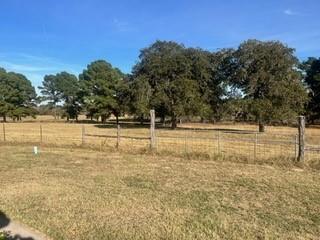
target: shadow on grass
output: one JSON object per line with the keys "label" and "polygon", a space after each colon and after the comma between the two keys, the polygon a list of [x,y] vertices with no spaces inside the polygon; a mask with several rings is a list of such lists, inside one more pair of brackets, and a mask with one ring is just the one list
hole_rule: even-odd
{"label": "shadow on grass", "polygon": [[6,215],[6,214],[1,211],[0,212],[0,240],[31,240],[35,240],[34,238],[30,237],[23,237],[18,234],[13,235],[9,232],[5,231],[2,233],[3,229],[9,225],[11,221],[10,220]]}
{"label": "shadow on grass", "polygon": [[[198,128],[178,127],[174,129],[173,129],[169,126],[165,126],[164,127],[162,123],[156,123],[156,129],[161,130],[165,130],[186,131],[210,131],[217,132],[219,131],[227,133],[229,132],[232,133],[251,134],[256,133],[256,131],[250,130],[235,129],[221,128]],[[150,125],[149,123],[143,123],[143,124],[136,122],[124,122],[120,121],[119,124],[121,128],[130,129],[147,129],[151,126]],[[95,124],[94,127],[102,129],[115,129],[117,126],[116,122],[111,121],[103,124]]]}

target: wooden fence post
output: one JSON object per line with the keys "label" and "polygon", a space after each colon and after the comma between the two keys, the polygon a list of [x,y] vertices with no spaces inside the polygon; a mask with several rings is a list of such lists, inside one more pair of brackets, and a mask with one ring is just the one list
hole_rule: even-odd
{"label": "wooden fence post", "polygon": [[217,138],[218,142],[217,140],[218,144],[218,152],[219,156],[221,152],[220,145],[220,129],[218,132],[218,140]]}
{"label": "wooden fence post", "polygon": [[156,147],[156,143],[155,128],[155,110],[150,110],[150,147],[153,151]]}
{"label": "wooden fence post", "polygon": [[42,125],[40,123],[40,143],[44,142],[43,141],[42,130]]}
{"label": "wooden fence post", "polygon": [[295,137],[294,149],[295,155],[295,161],[298,157],[298,143],[299,145],[298,140],[298,134],[296,134]]}
{"label": "wooden fence post", "polygon": [[117,128],[117,139],[116,148],[119,149],[120,143],[120,126],[118,123]]}
{"label": "wooden fence post", "polygon": [[254,163],[256,161],[257,149],[258,138],[258,134],[256,133],[255,133],[254,148]]}
{"label": "wooden fence post", "polygon": [[86,144],[85,143],[85,127],[83,124],[82,129],[82,145]]}
{"label": "wooden fence post", "polygon": [[184,144],[184,151],[186,155],[188,151],[187,148],[187,131],[185,131],[185,135]]}
{"label": "wooden fence post", "polygon": [[5,143],[6,139],[6,134],[5,127],[5,123],[3,123],[3,140]]}
{"label": "wooden fence post", "polygon": [[303,116],[299,116],[298,119],[298,130],[299,134],[298,141],[299,145],[298,150],[298,160],[299,162],[303,162],[304,161],[305,151],[305,117]]}

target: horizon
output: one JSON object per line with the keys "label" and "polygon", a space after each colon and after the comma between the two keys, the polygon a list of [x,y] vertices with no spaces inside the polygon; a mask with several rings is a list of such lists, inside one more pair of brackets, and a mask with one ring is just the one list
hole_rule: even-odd
{"label": "horizon", "polygon": [[0,41],[0,67],[24,74],[36,88],[41,85],[44,75],[65,71],[72,73],[78,76],[90,62],[100,59],[106,60],[125,73],[130,73],[133,66],[138,60],[140,50],[148,46],[157,40],[174,41],[181,43],[188,47],[198,47],[211,51],[215,51],[222,48],[235,48],[242,42],[249,39],[268,40],[276,40],[296,49],[296,56],[301,60],[311,57],[320,57],[320,23],[314,20],[320,5],[319,1],[311,0],[303,2],[296,0],[286,0],[279,3],[275,0],[267,2],[231,1],[227,4],[220,1],[215,2],[204,0],[195,2],[189,1],[176,1],[172,3],[167,0],[161,2],[139,1],[126,1],[107,3],[101,0],[88,0],[78,1],[72,0],[65,2],[59,1],[53,2],[36,0],[25,2],[17,0],[2,3],[1,19],[0,26],[2,30]]}

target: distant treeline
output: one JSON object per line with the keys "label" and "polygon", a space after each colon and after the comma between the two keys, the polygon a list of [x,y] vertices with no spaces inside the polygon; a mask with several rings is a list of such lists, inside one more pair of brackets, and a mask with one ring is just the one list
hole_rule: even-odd
{"label": "distant treeline", "polygon": [[295,50],[278,41],[267,41],[249,40],[244,42],[236,49],[230,48],[212,52],[198,48],[188,48],[181,44],[170,41],[157,41],[150,46],[141,50],[137,64],[133,68],[131,74],[125,74],[104,60],[95,61],[89,64],[78,77],[65,71],[54,75],[46,75],[40,88],[41,96],[37,97],[35,90],[31,83],[25,76],[0,69],[0,114],[5,121],[7,116],[18,120],[23,117],[36,115],[35,107],[42,102],[46,103],[47,110],[56,115],[62,115],[68,119],[77,119],[80,113],[85,113],[90,119],[100,119],[104,123],[112,113],[117,119],[125,114],[132,114],[142,121],[147,118],[150,109],[155,109],[157,115],[162,121],[169,120],[174,129],[179,119],[196,116],[206,121],[218,121],[224,119],[229,119],[245,121],[256,121],[259,125],[262,132],[264,124],[272,122],[287,122],[295,119],[298,114],[305,114],[310,122],[320,119],[320,58],[311,58],[301,63],[295,55]]}

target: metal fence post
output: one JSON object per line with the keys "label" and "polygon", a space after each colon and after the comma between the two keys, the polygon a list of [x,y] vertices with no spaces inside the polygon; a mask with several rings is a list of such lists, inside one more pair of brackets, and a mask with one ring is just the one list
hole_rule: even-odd
{"label": "metal fence post", "polygon": [[303,116],[299,116],[298,119],[298,127],[299,136],[298,140],[299,144],[298,153],[298,160],[299,162],[303,162],[304,161],[305,153],[305,117]]}
{"label": "metal fence post", "polygon": [[120,126],[118,123],[117,128],[117,141],[116,148],[119,149],[120,143]]}
{"label": "metal fence post", "polygon": [[156,147],[156,143],[155,128],[155,110],[150,110],[150,147],[153,151]]}

